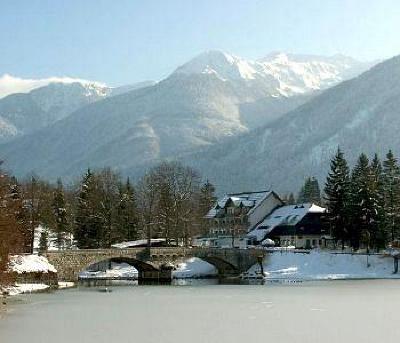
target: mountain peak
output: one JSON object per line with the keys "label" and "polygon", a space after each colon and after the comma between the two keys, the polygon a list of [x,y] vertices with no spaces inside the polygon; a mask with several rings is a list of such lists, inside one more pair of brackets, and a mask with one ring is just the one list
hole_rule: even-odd
{"label": "mountain peak", "polygon": [[325,56],[298,54],[293,54],[280,51],[272,52],[261,59],[256,61],[249,60],[218,50],[211,50],[203,52],[175,70],[174,74],[182,74],[186,75],[201,74],[211,74],[223,81],[237,82],[238,81],[245,81],[248,85],[253,84],[275,84],[274,89],[268,88],[268,95],[277,96],[289,96],[297,94],[303,94],[314,90],[323,89],[359,74],[370,66],[361,63],[352,58],[343,55]]}
{"label": "mountain peak", "polygon": [[222,80],[249,79],[253,79],[257,71],[254,67],[254,62],[248,61],[228,53],[218,50],[211,50],[209,51],[203,52],[175,70],[174,74],[184,74],[188,75],[193,74],[214,74]]}

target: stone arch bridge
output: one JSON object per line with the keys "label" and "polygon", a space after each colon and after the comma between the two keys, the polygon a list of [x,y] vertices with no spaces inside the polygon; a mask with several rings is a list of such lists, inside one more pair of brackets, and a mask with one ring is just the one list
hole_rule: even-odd
{"label": "stone arch bridge", "polygon": [[[99,249],[67,250],[57,251],[49,251],[45,253],[50,263],[54,265],[58,272],[58,276],[59,280],[68,281],[74,281],[78,280],[79,273],[91,265],[97,263],[108,260],[119,262],[125,262],[135,267],[139,273],[139,279],[155,279],[159,278],[163,270],[163,266],[172,264],[176,265],[186,259],[193,257],[197,257],[215,266],[220,277],[238,275],[242,272],[247,271],[250,267],[258,262],[265,254],[263,250],[255,249],[240,249],[228,248],[222,249],[193,247],[189,248],[183,247],[151,247],[153,248]],[[164,274],[164,280],[168,278],[168,274]],[[171,279],[171,272],[169,276]]]}

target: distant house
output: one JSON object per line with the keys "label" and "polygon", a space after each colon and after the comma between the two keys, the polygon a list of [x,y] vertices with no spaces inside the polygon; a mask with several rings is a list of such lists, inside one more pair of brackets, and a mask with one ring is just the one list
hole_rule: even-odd
{"label": "distant house", "polygon": [[219,199],[212,209],[207,213],[206,218],[208,223],[209,237],[203,240],[203,245],[208,245],[222,247],[243,247],[247,245],[247,239],[246,234],[253,229],[269,214],[277,208],[283,205],[282,201],[276,193],[272,191],[259,191],[257,192],[248,192],[227,194],[223,197]]}
{"label": "distant house", "polygon": [[307,249],[312,248],[319,248],[328,247],[332,240],[329,230],[325,224],[326,209],[314,204],[306,203],[304,204],[290,205],[279,207],[267,216],[247,234],[248,239],[252,241],[256,244],[263,244],[263,242],[273,240],[276,245],[285,247],[290,246]]}

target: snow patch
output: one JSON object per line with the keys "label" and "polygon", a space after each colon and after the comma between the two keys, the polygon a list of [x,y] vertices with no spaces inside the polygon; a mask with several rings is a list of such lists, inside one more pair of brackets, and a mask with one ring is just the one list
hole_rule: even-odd
{"label": "snow patch", "polygon": [[58,283],[58,289],[62,289],[71,288],[75,286],[75,283],[74,282],[60,281]]}
{"label": "snow patch", "polygon": [[13,286],[9,286],[4,288],[3,291],[7,293],[8,295],[13,296],[21,294],[37,292],[42,291],[49,289],[50,286],[45,284],[18,284],[18,283]]}
{"label": "snow patch", "polygon": [[207,262],[195,257],[193,257],[184,262],[179,264],[177,268],[172,273],[173,278],[194,278],[209,277],[216,276],[218,273],[217,269],[212,265]]}
{"label": "snow patch", "polygon": [[79,273],[79,278],[84,279],[91,278],[97,278],[101,279],[108,278],[112,279],[115,278],[138,278],[138,270],[129,264],[125,263],[119,263],[111,262],[111,268],[104,270],[92,270],[88,269]]}
{"label": "snow patch", "polygon": [[52,272],[56,273],[57,271],[53,265],[49,263],[49,261],[44,256],[32,255],[14,255],[10,257],[9,266],[9,271],[19,273],[17,274],[25,273],[29,273],[38,272],[45,273]]}
{"label": "snow patch", "polygon": [[[400,278],[400,274],[393,274],[394,267],[393,258],[387,256],[381,255],[351,254],[323,252],[316,250],[309,253],[300,253],[289,250],[285,252],[274,252],[267,255],[264,260],[263,264],[265,279],[286,279],[309,280],[355,279],[394,278]],[[253,265],[246,274],[246,276],[258,275],[260,269],[259,265]]]}
{"label": "snow patch", "polygon": [[223,81],[243,80],[249,82],[256,80],[263,82],[270,82],[277,81],[278,87],[269,95],[278,96],[290,96],[298,94],[303,94],[312,91],[326,88],[336,83],[343,81],[348,75],[350,70],[360,64],[356,60],[343,56],[334,56],[328,57],[305,55],[298,55],[282,53],[273,53],[264,58],[257,61],[249,60],[220,51],[208,51],[199,55],[177,69],[174,73],[187,75],[194,74],[214,74]]}

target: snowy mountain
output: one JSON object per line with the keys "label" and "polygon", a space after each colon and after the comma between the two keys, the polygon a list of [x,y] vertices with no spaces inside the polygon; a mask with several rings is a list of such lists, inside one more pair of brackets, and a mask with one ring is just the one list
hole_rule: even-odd
{"label": "snowy mountain", "polygon": [[9,74],[5,74],[0,77],[0,99],[8,95],[20,93],[28,93],[33,90],[39,88],[53,84],[63,84],[67,85],[69,84],[78,83],[87,89],[88,96],[91,94],[95,93],[99,96],[105,96],[108,92],[108,87],[104,84],[94,81],[90,81],[82,79],[66,77],[54,77],[39,79],[25,79],[13,76]]}
{"label": "snowy mountain", "polygon": [[[96,82],[92,82],[84,80],[79,80],[75,82],[68,82],[75,79],[67,79],[51,78],[53,79],[31,80],[23,80],[23,87],[19,86],[17,87],[20,91],[27,90],[27,93],[17,93],[6,96],[0,100],[0,142],[5,142],[20,136],[34,132],[53,123],[66,117],[75,111],[87,105],[111,96],[122,94],[137,89],[154,85],[155,83],[151,81],[141,82],[119,87],[112,88]],[[0,79],[0,90],[2,81],[5,90],[5,78]],[[48,85],[36,88],[36,86],[47,83]],[[12,82],[18,79],[20,83],[22,79],[12,78]],[[9,86],[8,91],[12,90]]]}
{"label": "snowy mountain", "polygon": [[156,161],[184,156],[190,156],[195,152],[209,148],[218,151],[226,140],[248,134],[252,130],[272,123],[318,94],[325,87],[339,81],[354,68],[361,68],[361,64],[356,62],[332,62],[338,58],[327,61],[317,61],[315,56],[307,62],[304,57],[296,59],[288,54],[285,62],[281,54],[258,61],[249,61],[217,51],[212,51],[200,55],[177,69],[167,78],[153,85],[105,98],[79,108],[73,113],[28,135],[15,139],[11,143],[0,146],[0,154],[7,166],[20,176],[32,171],[50,177],[65,176],[72,177],[80,174],[87,167],[113,166],[129,173],[138,173]]}
{"label": "snowy mountain", "polygon": [[244,81],[248,84],[252,84],[256,87],[260,87],[260,85],[265,85],[270,96],[290,96],[298,94],[304,94],[315,90],[319,90],[327,88],[346,79],[350,78],[369,68],[373,64],[359,62],[349,57],[338,55],[327,57],[311,55],[302,55],[288,54],[279,52],[270,54],[260,60],[254,61],[246,60],[242,58],[218,51],[208,51],[196,57],[192,60],[177,69],[174,73],[187,75],[196,74],[212,74],[224,81]]}
{"label": "snowy mountain", "polygon": [[382,157],[391,148],[400,155],[400,56],[379,64],[356,78],[341,83],[329,89],[275,121],[241,136],[230,140],[212,148],[185,158],[185,160],[205,173],[226,191],[264,188],[270,186],[279,191],[297,191],[307,176],[316,176],[323,182],[329,167],[329,161],[339,145],[343,150],[352,164],[362,151],[371,156],[375,151]]}
{"label": "snowy mountain", "polygon": [[111,88],[101,87],[93,83],[82,84],[77,83],[50,83],[49,85],[31,90],[29,93],[22,93],[12,94],[0,99],[0,142],[7,141],[19,136],[34,132],[57,121],[65,117],[79,108],[98,100],[108,96]]}

